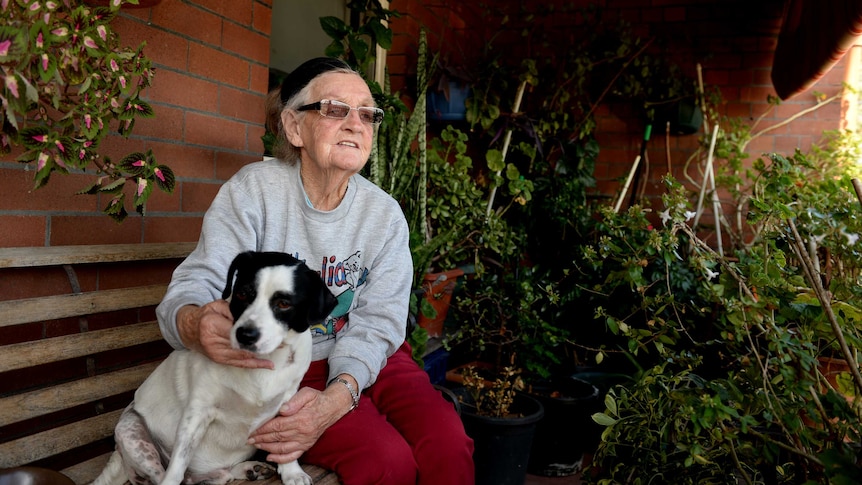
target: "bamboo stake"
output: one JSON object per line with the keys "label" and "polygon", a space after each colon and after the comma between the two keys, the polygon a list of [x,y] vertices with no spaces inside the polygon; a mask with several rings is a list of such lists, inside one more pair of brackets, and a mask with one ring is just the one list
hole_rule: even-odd
{"label": "bamboo stake", "polygon": [[[513,113],[519,113],[520,107],[527,82],[525,79],[521,83],[518,89],[513,107]],[[513,131],[513,129],[509,128],[505,136],[502,152],[502,157],[504,165]],[[496,183],[492,187],[487,206],[486,213],[486,218],[489,218],[491,213],[497,189]],[[502,169],[495,174],[499,177],[502,171]]]}
{"label": "bamboo stake", "polygon": [[631,183],[641,159],[639,154],[635,159],[630,170],[623,187],[621,192],[614,206],[614,212],[619,212],[619,210]]}
{"label": "bamboo stake", "polygon": [[711,140],[707,157],[707,164],[704,173],[704,178],[702,182],[701,189],[699,193],[695,216],[692,225],[692,226],[696,228],[703,210],[703,204],[706,188],[710,178],[712,177],[712,173],[713,159],[718,130],[718,125],[715,125],[712,133]]}
{"label": "bamboo stake", "polygon": [[853,178],[851,181],[854,187],[857,197],[857,198],[860,202],[861,205],[862,203],[862,183],[859,179]]}

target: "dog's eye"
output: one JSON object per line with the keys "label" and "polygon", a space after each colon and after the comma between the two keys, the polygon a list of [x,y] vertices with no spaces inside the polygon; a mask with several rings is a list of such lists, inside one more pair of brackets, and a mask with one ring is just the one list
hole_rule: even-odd
{"label": "dog's eye", "polygon": [[278,299],[274,299],[273,304],[274,307],[280,310],[284,310],[288,309],[292,306],[289,300],[282,298],[276,298]]}
{"label": "dog's eye", "polygon": [[246,290],[244,289],[240,289],[242,290],[237,290],[234,295],[234,299],[235,298],[241,301],[245,301],[249,299],[250,297],[250,293]]}

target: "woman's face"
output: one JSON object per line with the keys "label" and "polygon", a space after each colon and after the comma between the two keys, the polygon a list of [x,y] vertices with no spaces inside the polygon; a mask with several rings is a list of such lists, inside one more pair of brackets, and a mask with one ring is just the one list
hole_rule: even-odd
{"label": "woman's face", "polygon": [[[284,124],[290,142],[301,149],[303,164],[309,163],[324,171],[340,171],[356,173],[364,166],[370,156],[374,125],[361,121],[358,111],[351,110],[346,118],[340,119],[324,117],[317,111],[304,111],[304,117],[295,112],[283,114],[288,118]],[[334,72],[321,75],[312,81],[310,104],[326,99],[343,102],[354,108],[361,107],[374,107],[374,101],[364,80],[358,75]]]}

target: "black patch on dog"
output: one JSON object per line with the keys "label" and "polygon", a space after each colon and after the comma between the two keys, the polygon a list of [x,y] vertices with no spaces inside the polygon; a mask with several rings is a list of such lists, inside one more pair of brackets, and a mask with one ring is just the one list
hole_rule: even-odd
{"label": "black patch on dog", "polygon": [[308,268],[305,264],[288,254],[280,252],[263,252],[247,251],[236,256],[229,269],[225,288],[222,294],[223,300],[231,296],[230,307],[235,322],[257,296],[257,275],[261,269],[273,266],[295,266],[294,279],[294,292],[276,292],[270,298],[270,307],[275,317],[292,329],[298,332],[305,331],[309,326],[322,323],[337,304],[337,299],[325,285],[318,273]]}

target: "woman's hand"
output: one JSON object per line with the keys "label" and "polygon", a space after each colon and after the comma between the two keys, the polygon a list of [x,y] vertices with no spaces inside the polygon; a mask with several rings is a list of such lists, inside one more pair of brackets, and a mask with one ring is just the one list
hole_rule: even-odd
{"label": "woman's hand", "polygon": [[274,369],[272,361],[256,358],[253,352],[232,348],[230,337],[233,321],[228,303],[224,300],[217,300],[202,306],[188,305],[183,307],[178,311],[177,318],[178,330],[182,340],[186,347],[202,353],[215,362],[242,368],[263,368]]}
{"label": "woman's hand", "polygon": [[349,392],[341,384],[335,384],[322,391],[311,388],[301,388],[289,401],[282,405],[277,416],[252,433],[248,442],[256,447],[269,453],[267,460],[277,463],[287,463],[299,459],[303,453],[314,445],[326,429],[336,422],[350,410],[353,402]]}

